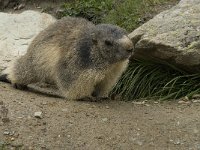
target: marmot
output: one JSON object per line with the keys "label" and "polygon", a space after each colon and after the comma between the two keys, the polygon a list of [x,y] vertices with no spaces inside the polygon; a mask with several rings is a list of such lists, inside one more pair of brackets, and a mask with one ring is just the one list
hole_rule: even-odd
{"label": "marmot", "polygon": [[30,45],[26,54],[18,59],[10,66],[4,70],[0,80],[9,81],[17,88],[21,88],[25,87],[29,84],[39,82],[48,82],[56,85],[62,96],[68,99],[82,99],[88,97],[107,97],[109,93],[118,80],[122,73],[127,68],[128,62],[133,50],[133,42],[128,38],[125,30],[117,26],[109,24],[102,24],[96,25],[82,18],[64,17],[48,27],[37,35]]}

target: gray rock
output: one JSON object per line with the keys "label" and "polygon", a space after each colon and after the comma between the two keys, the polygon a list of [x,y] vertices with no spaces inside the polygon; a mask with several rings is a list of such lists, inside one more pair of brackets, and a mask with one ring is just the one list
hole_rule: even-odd
{"label": "gray rock", "polygon": [[34,113],[34,117],[41,119],[42,117],[42,112],[39,111]]}
{"label": "gray rock", "polygon": [[5,135],[9,135],[11,133],[8,131],[4,131],[3,134]]}
{"label": "gray rock", "polygon": [[200,99],[200,94],[196,94],[191,97],[194,99]]}
{"label": "gray rock", "polygon": [[131,33],[130,32],[129,36],[135,44],[135,53],[134,57],[147,60],[151,60],[163,62],[167,62],[178,67],[182,68],[191,72],[200,72],[200,12],[200,0],[180,0],[179,4],[170,9],[159,14],[149,21]]}
{"label": "gray rock", "polygon": [[103,123],[104,122],[107,122],[108,120],[108,118],[102,118]]}
{"label": "gray rock", "polygon": [[28,46],[35,36],[42,30],[46,28],[49,24],[53,23],[56,19],[51,16],[51,15],[34,11],[24,11],[23,13],[17,14],[0,13],[0,55],[0,70],[8,66],[10,61],[15,59],[22,55],[26,52]]}

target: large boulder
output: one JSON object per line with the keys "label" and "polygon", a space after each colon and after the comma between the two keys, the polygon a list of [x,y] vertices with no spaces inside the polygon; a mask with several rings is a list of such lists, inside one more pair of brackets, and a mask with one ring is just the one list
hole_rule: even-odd
{"label": "large boulder", "polygon": [[34,11],[24,11],[24,12],[20,14],[16,14],[0,13],[0,65],[0,70],[8,66],[10,61],[24,54],[27,50],[28,46],[35,36],[42,30],[46,28],[49,24],[53,23],[56,19],[52,17],[52,16],[45,13],[42,13]]}
{"label": "large boulder", "polygon": [[129,35],[135,45],[135,53],[134,57],[139,59],[152,60],[162,62],[167,62],[171,64],[191,72],[200,72],[200,0],[180,0],[179,4],[170,9],[159,14],[149,21],[131,33]]}

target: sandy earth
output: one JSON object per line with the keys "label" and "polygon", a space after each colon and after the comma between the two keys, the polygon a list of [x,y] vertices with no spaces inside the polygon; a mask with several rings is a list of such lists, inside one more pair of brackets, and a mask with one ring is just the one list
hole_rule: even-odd
{"label": "sandy earth", "polygon": [[[0,149],[11,149],[56,150],[68,150],[72,149],[83,150],[104,150],[141,150],[196,150],[200,149],[200,103],[178,104],[177,101],[161,103],[150,102],[145,104],[135,104],[131,102],[114,101],[114,100],[99,102],[68,101],[61,98],[50,97],[46,95],[38,94],[28,91],[22,91],[14,89],[8,84],[0,83]],[[34,116],[34,112],[42,112],[41,119]]]}

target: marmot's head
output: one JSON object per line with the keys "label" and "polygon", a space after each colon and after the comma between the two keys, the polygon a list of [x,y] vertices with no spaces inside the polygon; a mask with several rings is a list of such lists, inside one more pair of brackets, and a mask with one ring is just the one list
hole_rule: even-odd
{"label": "marmot's head", "polygon": [[133,44],[131,40],[127,37],[127,34],[125,30],[117,26],[112,25],[108,24],[99,24],[98,26],[97,24],[94,32],[92,36],[93,42],[94,43],[96,48],[95,49],[99,55],[101,57],[112,63],[113,62],[124,60],[130,57],[133,51]]}
{"label": "marmot's head", "polygon": [[82,67],[86,67],[92,65],[90,64],[94,64],[92,62],[100,64],[107,63],[114,63],[128,59],[131,55],[133,51],[133,44],[131,40],[127,37],[127,34],[125,30],[117,26],[112,25],[108,24],[100,24],[95,26],[89,27],[84,29],[77,43],[77,47],[79,58],[78,56],[78,61]]}

